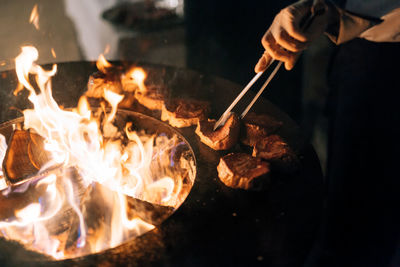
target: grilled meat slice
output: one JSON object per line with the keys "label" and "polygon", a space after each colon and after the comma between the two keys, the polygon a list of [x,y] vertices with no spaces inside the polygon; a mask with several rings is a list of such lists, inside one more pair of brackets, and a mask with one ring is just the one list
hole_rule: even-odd
{"label": "grilled meat slice", "polygon": [[228,187],[245,189],[246,190],[259,188],[268,178],[270,170],[269,163],[261,160],[260,158],[252,157],[251,155],[243,153],[231,153],[221,158],[218,166],[217,167],[219,179]]}
{"label": "grilled meat slice", "polygon": [[288,172],[290,173],[296,171],[300,166],[300,162],[298,157],[289,144],[278,135],[270,135],[257,142],[253,148],[253,156],[262,158],[270,162],[272,168],[284,172]]}
{"label": "grilled meat slice", "polygon": [[196,125],[200,121],[206,119],[209,112],[209,102],[191,99],[174,98],[164,104],[162,108],[161,120],[168,121],[171,126],[180,128],[184,127],[188,127],[192,125]]}
{"label": "grilled meat slice", "polygon": [[282,126],[282,122],[276,120],[270,116],[266,114],[258,114],[251,112],[246,115],[243,119],[244,130],[242,131],[241,142],[245,144],[250,146],[254,146],[258,141],[265,137],[274,133]]}
{"label": "grilled meat slice", "polygon": [[136,90],[135,95],[135,97],[140,104],[151,110],[162,110],[165,100],[167,96],[167,90],[166,88],[162,86],[152,85],[148,85],[147,87],[146,85],[146,90]]}
{"label": "grilled meat slice", "polygon": [[235,113],[231,113],[230,117],[228,119],[225,124],[214,131],[213,128],[215,124],[216,120],[209,120],[199,121],[195,132],[200,138],[201,142],[202,142],[215,150],[225,150],[230,148],[236,144],[238,140],[239,136],[240,128],[240,121],[238,117]]}

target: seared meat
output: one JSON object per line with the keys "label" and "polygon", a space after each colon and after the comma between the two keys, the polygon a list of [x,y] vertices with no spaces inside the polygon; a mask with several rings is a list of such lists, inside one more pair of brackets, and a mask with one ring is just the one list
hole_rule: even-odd
{"label": "seared meat", "polygon": [[272,167],[280,171],[287,172],[292,172],[296,171],[299,167],[300,163],[299,158],[289,145],[278,135],[270,135],[257,142],[253,149],[253,156],[262,158],[269,161]]}
{"label": "seared meat", "polygon": [[235,113],[231,113],[230,117],[228,119],[225,124],[214,131],[213,128],[216,120],[209,120],[199,121],[196,129],[196,133],[200,138],[201,142],[214,149],[215,150],[225,150],[230,148],[236,144],[239,136],[240,128],[240,122],[238,117]]}
{"label": "seared meat", "polygon": [[258,141],[265,137],[274,133],[282,126],[282,122],[276,120],[270,116],[266,114],[256,114],[252,112],[246,115],[243,119],[244,129],[242,132],[241,141],[245,144],[250,146],[254,146]]}
{"label": "seared meat", "polygon": [[165,99],[167,96],[167,90],[165,87],[153,85],[147,85],[145,91],[141,90],[136,90],[135,95],[136,98],[138,102],[147,108],[151,110],[162,110],[163,104],[164,106]]}
{"label": "seared meat", "polygon": [[170,101],[166,102],[163,106],[161,116],[161,120],[168,121],[171,126],[180,128],[183,127],[187,127],[192,125],[196,125],[200,121],[206,119],[209,112],[209,102],[204,101],[189,99],[175,98]]}
{"label": "seared meat", "polygon": [[230,153],[220,159],[219,165],[217,166],[218,174],[219,178],[226,186],[234,188],[249,189],[253,189],[259,187],[267,178],[270,171],[269,163],[265,162],[260,159],[244,153]]}

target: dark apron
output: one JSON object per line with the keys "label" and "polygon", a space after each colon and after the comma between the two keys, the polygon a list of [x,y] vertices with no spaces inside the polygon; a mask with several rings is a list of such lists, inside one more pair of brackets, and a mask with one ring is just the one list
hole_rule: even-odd
{"label": "dark apron", "polygon": [[327,182],[328,188],[327,214],[324,226],[324,244],[330,258],[325,266],[379,266],[387,266],[393,256],[400,229],[400,140],[400,70],[397,66],[400,62],[400,43],[375,43],[360,39],[356,39],[338,47],[333,59],[329,76],[331,91],[327,108],[330,122],[329,135]]}

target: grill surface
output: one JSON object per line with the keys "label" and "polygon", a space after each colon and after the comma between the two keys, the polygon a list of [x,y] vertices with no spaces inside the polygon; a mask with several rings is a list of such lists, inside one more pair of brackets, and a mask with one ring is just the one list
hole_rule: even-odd
{"label": "grill surface", "polygon": [[[319,161],[312,147],[304,142],[298,128],[290,118],[265,99],[260,98],[252,110],[261,113],[267,113],[284,123],[280,133],[301,155],[302,168],[294,175],[274,175],[270,186],[262,191],[245,191],[228,188],[219,181],[216,168],[220,156],[226,153],[214,151],[201,143],[194,133],[194,127],[184,128],[179,130],[192,146],[197,159],[197,177],[189,195],[179,209],[160,226],[149,232],[116,248],[97,254],[60,262],[54,262],[40,255],[27,251],[18,244],[0,239],[0,259],[5,266],[26,263],[39,266],[46,265],[95,265],[184,266],[297,266],[302,264],[311,248],[318,228],[322,205],[322,174]],[[211,101],[212,117],[218,117],[241,89],[240,85],[215,77],[202,75],[189,70],[155,65],[137,64],[143,67],[149,74],[147,78],[157,84],[163,83],[171,89],[171,96],[192,97]],[[58,64],[58,73],[53,79],[53,94],[57,102],[65,107],[75,106],[80,95],[85,91],[88,78],[96,69],[94,62],[71,62]],[[25,92],[16,97],[12,93],[18,84],[14,70],[2,73],[0,81],[0,123],[22,116],[18,110],[26,109],[28,103]],[[237,108],[241,111],[252,96],[251,92],[246,95]],[[137,108],[137,110],[156,117],[160,115]]]}

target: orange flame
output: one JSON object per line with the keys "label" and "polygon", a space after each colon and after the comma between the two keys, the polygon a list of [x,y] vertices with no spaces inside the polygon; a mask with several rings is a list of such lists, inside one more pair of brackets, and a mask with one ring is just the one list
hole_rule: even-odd
{"label": "orange flame", "polygon": [[143,83],[146,78],[147,75],[146,74],[142,68],[135,67],[137,68],[133,68],[131,74],[130,74],[133,80],[137,81],[139,83]]}
{"label": "orange flame", "polygon": [[102,72],[105,73],[107,72],[107,68],[113,67],[112,66],[112,64],[106,60],[103,54],[100,54],[96,63],[96,67]]}
{"label": "orange flame", "polygon": [[56,53],[54,49],[55,48],[51,48],[51,53],[53,57],[54,58],[58,57],[56,55]]}
{"label": "orange flame", "polygon": [[[154,228],[152,224],[136,216],[130,219],[127,198],[131,197],[159,205],[178,207],[189,192],[182,187],[184,177],[171,169],[170,162],[171,151],[179,142],[177,137],[157,136],[131,130],[131,123],[127,123],[122,130],[113,124],[117,111],[117,107],[124,97],[109,90],[104,90],[104,96],[112,110],[102,116],[101,112],[93,113],[86,97],[81,97],[77,108],[70,111],[61,109],[52,97],[51,78],[57,71],[56,64],[48,72],[35,63],[38,58],[38,51],[33,47],[22,47],[22,52],[16,59],[16,70],[19,81],[30,93],[28,98],[33,104],[33,109],[24,110],[24,127],[42,136],[45,140],[45,148],[51,155],[51,160],[45,164],[39,172],[43,177],[34,187],[43,188],[37,201],[15,211],[15,217],[0,222],[1,233],[7,238],[18,240],[29,247],[59,259],[79,256],[114,247],[126,240],[137,236]],[[146,75],[142,68],[132,69],[132,78],[144,85]],[[193,161],[182,160],[178,169],[183,169],[185,173],[193,174]],[[77,236],[74,249],[67,249],[65,238],[75,232]],[[0,134],[0,166],[6,150],[5,138]],[[63,229],[66,237],[60,240],[60,235],[55,235],[53,228],[67,225],[69,229]],[[90,207],[99,200],[104,204],[101,211],[95,210],[95,214],[90,213]],[[112,65],[101,55],[98,62],[100,68],[107,68]],[[93,226],[91,222],[99,211],[102,222]],[[29,83],[29,75],[35,75],[36,87]],[[70,215],[65,219],[66,208]],[[69,221],[60,225],[61,219]],[[0,178],[4,178],[2,173],[0,168]],[[195,179],[190,175],[189,180]]]}
{"label": "orange flame", "polygon": [[130,80],[128,81],[137,85],[140,91],[145,92],[143,91],[147,91],[147,89],[144,83],[147,77],[147,75],[143,68],[137,67],[133,67],[125,74],[126,78]]}
{"label": "orange flame", "polygon": [[[5,136],[1,134],[0,135],[0,163],[2,163],[6,154],[7,147],[6,140]],[[2,177],[4,175],[2,167],[2,164],[0,164],[0,177]],[[4,188],[4,184],[2,187],[0,183],[0,189]]]}
{"label": "orange flame", "polygon": [[35,4],[31,12],[30,19],[29,18],[29,23],[33,24],[36,29],[39,30],[39,21],[38,6],[39,5]]}

